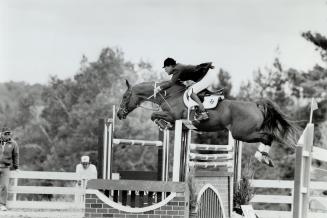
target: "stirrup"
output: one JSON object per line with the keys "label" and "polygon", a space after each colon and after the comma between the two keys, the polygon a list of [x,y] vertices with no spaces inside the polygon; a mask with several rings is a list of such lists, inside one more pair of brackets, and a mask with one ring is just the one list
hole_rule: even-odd
{"label": "stirrup", "polygon": [[[207,112],[205,111],[206,112],[202,112],[195,117],[195,119],[197,122],[204,121],[209,119],[209,116]],[[201,118],[202,117],[202,119],[198,119]]]}

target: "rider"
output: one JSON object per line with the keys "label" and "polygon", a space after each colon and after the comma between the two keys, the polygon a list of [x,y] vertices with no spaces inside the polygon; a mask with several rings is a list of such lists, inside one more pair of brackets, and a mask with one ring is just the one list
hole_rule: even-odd
{"label": "rider", "polygon": [[209,69],[214,69],[214,66],[212,66],[212,62],[204,63],[197,65],[185,65],[178,63],[172,58],[167,58],[165,59],[163,68],[168,75],[172,75],[171,80],[167,83],[163,85],[156,88],[154,92],[157,93],[163,90],[167,89],[173,85],[181,81],[186,81],[191,80],[197,83],[192,85],[188,94],[198,105],[200,113],[196,120],[199,121],[207,120],[209,117],[202,103],[197,94],[203,90],[211,86],[213,82],[217,81],[218,75],[213,72],[208,73]]}

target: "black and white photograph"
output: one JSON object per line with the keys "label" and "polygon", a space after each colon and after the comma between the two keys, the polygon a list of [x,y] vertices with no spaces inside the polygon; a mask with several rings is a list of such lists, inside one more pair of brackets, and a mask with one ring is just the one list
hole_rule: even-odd
{"label": "black and white photograph", "polygon": [[327,0],[96,0],[0,0],[0,218],[257,218],[327,218]]}

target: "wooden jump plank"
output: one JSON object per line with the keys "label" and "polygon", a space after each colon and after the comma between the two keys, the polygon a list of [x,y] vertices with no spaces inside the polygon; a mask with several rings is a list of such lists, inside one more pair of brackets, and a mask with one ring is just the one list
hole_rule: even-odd
{"label": "wooden jump plank", "polygon": [[311,179],[315,181],[327,181],[327,170],[323,169],[317,168],[312,167],[311,172]]}
{"label": "wooden jump plank", "polygon": [[292,212],[290,211],[281,211],[265,210],[255,210],[256,214],[260,217],[269,218],[292,218]]}
{"label": "wooden jump plank", "polygon": [[[260,217],[269,218],[292,218],[292,212],[288,211],[282,211],[264,210],[255,210],[256,214]],[[326,218],[326,213],[309,212],[311,213],[307,214],[309,215],[309,218]]]}
{"label": "wooden jump plank", "polygon": [[220,151],[232,151],[233,149],[233,147],[229,145],[220,145],[204,144],[197,144],[191,143],[190,145],[190,149],[193,150],[203,150]]}
{"label": "wooden jump plank", "polygon": [[312,180],[323,181],[327,181],[327,170],[319,168],[312,167],[311,170],[311,178]]}
{"label": "wooden jump plank", "polygon": [[[327,198],[325,197],[310,197],[310,209],[312,210],[316,210],[323,211],[327,212]],[[327,214],[326,215],[327,217]]]}
{"label": "wooden jump plank", "polygon": [[13,193],[22,194],[51,194],[70,195],[81,194],[85,192],[86,191],[79,188],[73,187],[55,187],[35,186],[12,186],[9,188],[9,192]]}
{"label": "wooden jump plank", "polygon": [[113,139],[113,143],[116,144],[126,144],[131,145],[148,146],[155,146],[159,147],[163,145],[162,141],[156,141],[140,140],[123,139]]}
{"label": "wooden jump plank", "polygon": [[74,212],[68,211],[24,211],[16,211],[11,210],[7,211],[2,211],[1,214],[2,217],[24,217],[43,218],[59,218],[57,217],[64,218],[79,218],[84,217],[84,212],[82,211],[83,210]]}
{"label": "wooden jump plank", "polygon": [[292,204],[293,202],[293,198],[292,196],[280,195],[253,195],[255,196],[251,199],[251,203],[275,203],[288,204]]}
{"label": "wooden jump plank", "polygon": [[312,158],[315,159],[325,162],[327,162],[327,150],[325,149],[313,146]]}
{"label": "wooden jump plank", "polygon": [[10,174],[10,178],[25,179],[33,179],[60,180],[69,180],[73,181],[80,180],[80,176],[76,173],[72,172],[54,172],[34,171],[21,171],[15,172],[17,171],[11,171]]}
{"label": "wooden jump plank", "polygon": [[320,182],[316,181],[311,181],[310,184],[311,182],[310,186],[310,190],[327,190],[327,182],[323,181],[325,182],[321,181],[323,182],[318,181]]}
{"label": "wooden jump plank", "polygon": [[[118,211],[122,211],[130,213],[143,213],[156,210],[159,210],[159,208],[164,206],[178,195],[175,192],[171,193],[159,202],[158,202],[154,204],[143,207],[133,207],[119,203],[113,201],[112,197],[108,197],[98,190],[93,189],[89,189],[88,191],[87,189],[87,194],[95,194],[102,202],[110,207],[117,209]],[[135,215],[138,217],[142,216],[143,217],[145,215]],[[119,216],[119,214],[118,213],[115,217]]]}
{"label": "wooden jump plank", "polygon": [[221,161],[233,159],[233,155],[231,154],[202,154],[190,153],[189,155],[190,159],[205,160],[221,160]]}
{"label": "wooden jump plank", "polygon": [[100,190],[98,189],[111,190],[127,190],[144,191],[165,192],[178,192],[178,193],[186,191],[186,187],[185,183],[175,182],[150,181],[140,180],[111,180],[95,179],[93,180],[89,180],[87,186],[88,189],[95,189]]}
{"label": "wooden jump plank", "polygon": [[84,206],[84,204],[78,203],[80,204],[69,202],[63,202],[35,201],[9,201],[8,200],[7,205],[9,208],[19,208],[38,209],[63,209],[61,210],[68,209],[72,209],[83,208]]}
{"label": "wooden jump plank", "polygon": [[251,187],[258,188],[278,188],[293,189],[294,187],[294,181],[286,180],[250,180]]}
{"label": "wooden jump plank", "polygon": [[308,216],[309,215],[308,217],[311,218],[326,218],[326,213],[313,212],[309,212]]}
{"label": "wooden jump plank", "polygon": [[232,163],[228,161],[222,162],[200,162],[190,161],[189,164],[189,166],[194,167],[201,167],[205,168],[214,167],[212,168],[217,167],[232,167],[233,165]]}

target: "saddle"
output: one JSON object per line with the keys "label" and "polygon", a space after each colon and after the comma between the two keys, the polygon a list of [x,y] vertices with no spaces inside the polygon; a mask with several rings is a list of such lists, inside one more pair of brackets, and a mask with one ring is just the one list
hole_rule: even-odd
{"label": "saddle", "polygon": [[[198,96],[202,101],[203,105],[205,109],[211,109],[215,108],[218,104],[218,103],[224,99],[223,90],[225,89],[220,89],[214,92],[208,91],[210,90],[205,89],[204,91],[200,92]],[[188,93],[190,90],[190,88],[189,88],[184,92],[183,96],[183,100],[184,104],[187,108],[193,108],[198,105],[197,104],[193,99],[189,97]]]}

